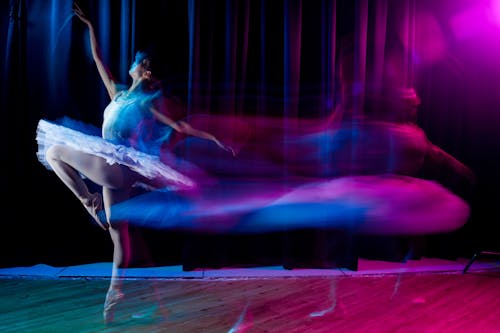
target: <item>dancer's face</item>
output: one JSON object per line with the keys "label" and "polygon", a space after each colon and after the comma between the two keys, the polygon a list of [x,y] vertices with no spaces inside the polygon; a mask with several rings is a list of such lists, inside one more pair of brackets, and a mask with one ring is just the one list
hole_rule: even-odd
{"label": "dancer's face", "polygon": [[131,65],[129,71],[129,75],[132,76],[133,79],[135,75],[138,71],[140,64],[136,59]]}
{"label": "dancer's face", "polygon": [[140,62],[136,60],[131,66],[129,70],[129,75],[133,78],[131,79],[136,80],[142,78],[149,73],[150,76],[150,72],[146,70],[141,60],[141,62]]}

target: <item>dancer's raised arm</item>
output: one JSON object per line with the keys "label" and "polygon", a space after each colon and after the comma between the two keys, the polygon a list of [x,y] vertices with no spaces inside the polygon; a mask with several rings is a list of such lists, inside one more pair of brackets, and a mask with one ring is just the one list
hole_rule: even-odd
{"label": "dancer's raised arm", "polygon": [[75,14],[82,22],[86,24],[89,30],[91,50],[92,54],[94,60],[101,78],[111,99],[114,97],[117,92],[116,82],[111,73],[108,66],[104,63],[100,49],[97,40],[95,33],[94,28],[91,22],[86,16],[79,6],[75,2],[73,10]]}

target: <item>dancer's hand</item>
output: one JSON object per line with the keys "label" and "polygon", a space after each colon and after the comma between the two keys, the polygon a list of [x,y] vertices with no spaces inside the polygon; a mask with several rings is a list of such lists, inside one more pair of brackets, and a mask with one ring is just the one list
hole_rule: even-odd
{"label": "dancer's hand", "polygon": [[223,149],[229,152],[234,156],[232,157],[236,156],[236,154],[235,150],[231,147],[224,144],[219,141],[219,140],[216,139],[214,140],[217,145]]}
{"label": "dancer's hand", "polygon": [[89,26],[91,26],[91,24],[90,20],[89,20],[81,9],[75,1],[73,11],[78,18],[83,22]]}

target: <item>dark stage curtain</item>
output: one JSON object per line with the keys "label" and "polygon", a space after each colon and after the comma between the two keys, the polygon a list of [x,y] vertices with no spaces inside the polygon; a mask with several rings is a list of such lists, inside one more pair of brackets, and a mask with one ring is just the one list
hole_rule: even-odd
{"label": "dark stage curtain", "polygon": [[[474,215],[464,229],[450,235],[432,235],[426,241],[433,254],[466,254],[477,246],[495,244],[499,239],[491,233],[498,221],[499,149],[498,130],[500,124],[499,59],[498,27],[493,24],[482,30],[464,28],[463,17],[477,5],[474,1],[428,0],[271,0],[229,0],[141,1],[133,0],[83,1],[78,2],[95,25],[104,56],[117,76],[126,82],[128,68],[137,49],[153,47],[158,51],[165,66],[165,83],[168,90],[187,104],[189,113],[203,112],[217,114],[271,116],[279,117],[288,128],[293,128],[296,118],[328,118],[339,101],[341,64],[350,71],[358,93],[353,102],[355,112],[363,112],[365,83],[383,80],[388,71],[394,71],[392,78],[405,87],[414,87],[422,100],[417,121],[432,141],[472,168],[478,179],[476,191],[470,198]],[[108,237],[90,223],[85,212],[58,180],[36,160],[35,128],[39,118],[55,119],[66,115],[99,126],[107,97],[91,58],[86,28],[72,16],[70,0],[12,0],[1,5],[2,77],[2,192],[6,195],[9,208],[18,207],[12,217],[3,219],[2,240],[16,239],[13,249],[3,256],[4,264],[33,263],[43,262],[51,264],[96,261],[111,261],[111,248]],[[182,256],[183,249],[172,249],[179,244],[174,239],[164,252],[174,256]],[[319,233],[307,246],[312,249],[325,239],[325,233]],[[248,241],[250,247],[259,242],[253,239]],[[342,242],[352,236],[340,235]]]}

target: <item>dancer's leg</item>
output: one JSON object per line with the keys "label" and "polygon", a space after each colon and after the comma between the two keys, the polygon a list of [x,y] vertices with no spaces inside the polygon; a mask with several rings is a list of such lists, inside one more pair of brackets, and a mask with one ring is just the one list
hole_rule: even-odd
{"label": "dancer's leg", "polygon": [[131,230],[127,221],[115,221],[113,218],[112,206],[129,198],[131,194],[131,188],[117,190],[104,187],[103,194],[106,213],[109,222],[111,226],[109,230],[114,247],[112,273],[109,287],[104,305],[103,316],[105,323],[111,323],[114,319],[115,313],[125,299],[125,294],[123,288],[123,283],[126,276],[126,269],[137,262],[141,262],[145,258],[149,258],[149,254],[143,241],[140,234],[134,234],[133,229]]}
{"label": "dancer's leg", "polygon": [[114,221],[111,206],[130,198],[132,185],[138,181],[146,182],[145,179],[125,166],[118,164],[109,165],[103,158],[89,154],[61,145],[54,145],[47,150],[46,157],[49,164],[64,183],[85,206],[99,224],[99,219],[89,207],[93,205],[95,200],[97,193],[91,194],[81,175],[103,188],[103,200],[110,234],[114,247],[112,273],[111,280],[104,307],[104,318],[107,323],[112,321],[116,307],[123,299],[122,284],[125,271],[135,256],[145,255],[139,252],[145,249],[133,249],[131,237],[127,221]]}
{"label": "dancer's leg", "polygon": [[109,165],[103,158],[76,150],[67,146],[59,145],[54,145],[49,148],[46,153],[46,157],[47,161],[57,175],[82,203],[100,226],[104,229],[108,227],[105,220],[99,216],[99,212],[102,208],[102,199],[100,194],[96,193],[90,193],[87,185],[81,175],[98,185],[114,189],[120,189],[129,188],[136,181],[137,175],[126,167],[118,164]]}
{"label": "dancer's leg", "polygon": [[125,273],[130,261],[131,253],[130,241],[128,225],[125,221],[122,223],[114,223],[109,230],[111,238],[113,242],[113,260],[110,284],[106,295],[103,312],[103,316],[105,323],[111,323],[114,319],[114,314],[118,306],[124,299],[124,295],[122,286]]}
{"label": "dancer's leg", "polygon": [[88,189],[80,175],[80,173],[96,184],[113,189],[121,189],[129,187],[135,182],[135,173],[120,164],[109,165],[104,158],[76,150],[67,146],[57,145],[49,147],[46,153],[47,161],[54,171],[75,195],[80,199],[88,197],[89,194]]}
{"label": "dancer's leg", "polygon": [[103,192],[104,206],[108,220],[111,226],[109,230],[114,246],[114,250],[113,263],[117,268],[129,266],[131,258],[131,246],[129,230],[127,221],[114,221],[111,206],[126,200],[130,198],[130,188],[118,189],[111,189],[108,187],[103,187]]}

